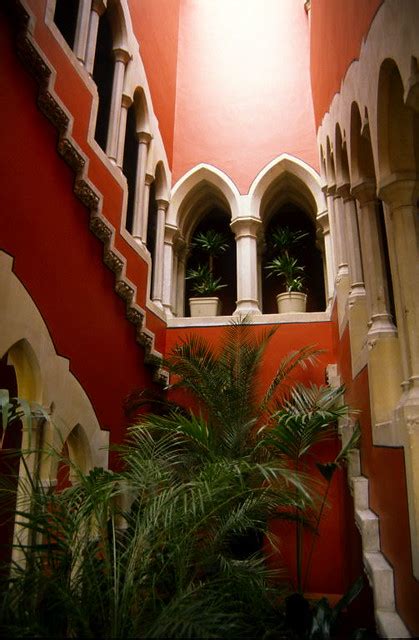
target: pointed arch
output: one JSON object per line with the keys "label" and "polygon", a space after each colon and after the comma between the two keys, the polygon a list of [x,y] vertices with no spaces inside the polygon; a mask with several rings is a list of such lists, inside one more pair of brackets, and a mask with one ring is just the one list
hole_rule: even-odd
{"label": "pointed arch", "polygon": [[184,206],[186,201],[192,194],[194,198],[199,194],[200,190],[204,188],[208,190],[222,203],[230,210],[232,219],[238,215],[240,194],[235,184],[224,172],[209,164],[201,163],[182,176],[172,189],[168,220],[170,224],[180,227],[180,222],[183,217]]}
{"label": "pointed arch", "polygon": [[300,193],[300,197],[304,197],[307,204],[309,204],[311,213],[314,218],[320,213],[324,211],[326,207],[324,196],[321,187],[321,180],[319,175],[307,164],[299,159],[286,154],[282,154],[266,166],[258,175],[253,182],[249,191],[250,209],[254,215],[260,215],[262,201],[273,185],[282,179],[287,179],[295,193]]}

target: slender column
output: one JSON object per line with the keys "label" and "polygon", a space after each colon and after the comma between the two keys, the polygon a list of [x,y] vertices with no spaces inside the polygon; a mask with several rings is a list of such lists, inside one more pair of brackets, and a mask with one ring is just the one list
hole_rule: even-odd
{"label": "slender column", "polygon": [[142,241],[145,247],[147,242],[148,224],[148,217],[150,194],[150,187],[154,180],[154,176],[146,173],[144,181],[143,211],[142,228]]}
{"label": "slender column", "polygon": [[168,201],[161,199],[157,199],[157,217],[156,234],[154,252],[153,277],[152,297],[153,301],[161,307],[163,307],[162,301],[163,299],[163,273],[165,222],[165,216],[168,205]]}
{"label": "slender column", "polygon": [[355,200],[351,197],[349,184],[344,184],[339,187],[338,192],[341,195],[344,209],[344,214],[346,221],[346,233],[348,256],[348,262],[350,285],[350,298],[365,297],[365,289],[361,255],[359,235],[357,219],[357,210]]}
{"label": "slender column", "polygon": [[188,254],[188,247],[186,241],[182,238],[178,238],[176,242],[175,251],[176,260],[177,264],[175,273],[174,288],[174,307],[176,310],[178,316],[184,316],[186,311],[185,298],[185,288],[186,262]]}
{"label": "slender column", "polygon": [[237,270],[237,305],[234,314],[250,314],[248,313],[260,314],[260,310],[258,300],[257,255],[257,238],[258,230],[261,224],[259,219],[250,216],[243,218],[238,218],[232,222],[230,226],[235,234],[236,240]]}
{"label": "slender column", "polygon": [[172,291],[174,289],[173,284],[176,274],[176,264],[177,260],[174,259],[174,254],[173,245],[178,232],[177,227],[166,223],[164,231],[163,265],[163,308],[165,309],[167,317],[173,317],[173,309],[177,309],[176,308],[174,303],[172,307],[173,298]]}
{"label": "slender column", "polygon": [[392,266],[396,271],[393,278],[396,302],[399,302],[397,312],[399,332],[405,357],[404,376],[410,388],[416,387],[419,401],[419,298],[418,294],[419,272],[416,219],[418,214],[417,205],[417,200],[419,193],[419,183],[414,180],[395,179],[382,186],[379,193],[387,205],[393,234],[394,246],[394,254],[392,262]]}
{"label": "slender column", "polygon": [[370,322],[369,335],[386,333],[396,335],[396,330],[389,312],[389,299],[381,237],[378,219],[378,204],[376,193],[375,182],[364,182],[352,188],[352,193],[358,200],[360,204],[360,214],[359,218],[361,243],[365,276],[367,287],[367,297]]}
{"label": "slender column", "polygon": [[121,103],[121,107],[119,123],[119,128],[118,139],[117,152],[116,163],[121,169],[123,166],[124,151],[126,132],[126,127],[128,111],[132,103],[132,99],[123,93]]}
{"label": "slender column", "polygon": [[109,157],[116,162],[117,154],[119,128],[121,109],[122,94],[124,79],[126,65],[130,59],[129,53],[122,49],[118,48],[113,50],[114,60],[115,58],[112,93],[110,109],[108,132],[107,139],[106,152]]}
{"label": "slender column", "polygon": [[367,303],[368,331],[367,336],[369,386],[374,434],[385,433],[400,400],[401,392],[401,384],[403,379],[399,339],[389,311],[389,302],[383,250],[378,217],[378,203],[375,182],[366,181],[352,187],[352,194],[359,200],[359,224]]}
{"label": "slender column", "polygon": [[85,67],[89,74],[93,73],[94,64],[98,32],[100,16],[105,12],[107,4],[107,0],[92,0],[89,26],[85,60]]}
{"label": "slender column", "polygon": [[332,241],[330,232],[329,215],[327,210],[317,215],[317,221],[321,227],[324,245],[324,268],[325,288],[328,307],[333,299],[334,287],[334,276],[335,270],[333,250]]}
{"label": "slender column", "polygon": [[328,214],[328,219],[330,239],[332,249],[332,253],[333,259],[331,262],[331,266],[333,267],[332,278],[333,276],[333,291],[334,289],[334,285],[337,273],[337,269],[339,264],[339,257],[337,251],[337,237],[335,219],[334,200],[333,196],[335,191],[335,187],[334,186],[330,187],[324,187],[323,190],[325,194],[326,198]]}
{"label": "slender column", "polygon": [[76,56],[81,61],[79,62],[84,63],[86,54],[86,49],[89,30],[89,26],[91,10],[91,0],[80,0],[79,5],[73,50]]}
{"label": "slender column", "polygon": [[345,217],[342,199],[338,192],[337,188],[333,196],[333,203],[336,237],[336,254],[338,259],[337,262],[337,278],[348,275],[348,260],[345,240],[346,236],[346,232]]}
{"label": "slender column", "polygon": [[137,133],[138,143],[137,168],[136,175],[136,187],[134,205],[133,226],[132,235],[139,242],[146,243],[146,236],[143,235],[144,217],[147,217],[147,212],[144,205],[145,181],[147,158],[148,146],[151,139],[151,134],[144,132]]}

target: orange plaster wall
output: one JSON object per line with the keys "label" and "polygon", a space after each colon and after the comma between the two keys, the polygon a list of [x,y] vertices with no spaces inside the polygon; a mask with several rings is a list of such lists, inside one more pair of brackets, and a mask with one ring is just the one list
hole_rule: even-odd
{"label": "orange plaster wall", "polygon": [[226,172],[236,184],[241,193],[247,193],[251,183],[259,171],[281,153],[293,154],[317,169],[318,163],[309,73],[309,27],[303,4],[294,0],[251,0],[243,4],[235,0],[182,0],[180,16],[173,178],[174,183],[186,172],[200,162],[208,163]]}
{"label": "orange plaster wall", "polygon": [[[343,593],[349,585],[352,575],[347,569],[348,561],[347,553],[348,533],[346,528],[347,516],[347,498],[344,474],[340,471],[333,480],[328,501],[330,508],[326,510],[320,530],[320,536],[316,545],[310,575],[306,587],[307,591],[319,593]],[[266,355],[261,382],[262,389],[271,380],[281,359],[292,349],[297,349],[308,344],[313,344],[325,351],[320,357],[319,364],[307,371],[298,372],[297,376],[299,380],[321,384],[325,382],[325,372],[327,364],[337,361],[334,349],[335,344],[332,323],[288,324],[280,325],[271,341]],[[272,529],[278,534],[280,541],[280,555],[276,557],[276,563],[287,569],[290,579],[295,582],[295,541],[294,528],[292,524],[285,525],[272,523]],[[178,342],[193,334],[200,335],[216,347],[218,347],[224,327],[207,327],[202,328],[168,329],[167,333],[166,350],[167,355]],[[317,452],[320,460],[329,461],[335,457],[339,444],[337,439],[323,445]],[[310,535],[306,535],[305,559],[309,551]],[[268,326],[255,326],[254,330],[259,333],[266,330]],[[181,402],[185,397],[178,394],[175,398]],[[313,474],[319,475],[313,466]],[[360,550],[354,550],[355,555]]]}
{"label": "orange plaster wall", "polygon": [[[73,195],[74,175],[57,153],[57,132],[36,107],[37,87],[16,57],[8,24],[3,20],[0,25],[0,58],[2,65],[2,81],[9,91],[0,98],[2,153],[0,157],[0,170],[3,186],[0,196],[2,217],[0,247],[14,257],[14,272],[26,288],[43,316],[58,354],[69,359],[70,368],[90,398],[102,427],[111,431],[111,442],[120,441],[126,424],[122,406],[125,396],[137,386],[153,386],[149,370],[143,366],[144,352],[135,344],[135,329],[125,318],[125,304],[114,292],[114,276],[102,262],[103,246],[88,229],[88,211]],[[96,175],[92,161],[92,177],[100,180],[100,172]]]}
{"label": "orange plaster wall", "polygon": [[369,489],[370,507],[380,518],[380,539],[383,551],[394,571],[397,607],[400,614],[414,636],[419,636],[419,619],[417,607],[419,600],[419,583],[412,575],[410,532],[408,516],[407,493],[403,448],[397,448],[373,446],[368,387],[368,371],[365,367],[352,382],[351,370],[349,333],[346,329],[338,347],[338,359],[341,376],[347,388],[346,401],[352,406],[360,410],[359,419],[361,426],[361,462],[362,472],[370,481]]}
{"label": "orange plaster wall", "polygon": [[172,167],[176,87],[176,78],[180,0],[130,0],[129,5],[134,32],[140,44],[140,52],[144,65],[152,97],[154,110],[158,120],[169,163]]}
{"label": "orange plaster wall", "polygon": [[377,11],[383,0],[347,0],[343,2],[335,0],[311,0],[311,79],[316,126],[318,128],[334,96],[340,89],[340,85],[351,62],[358,58],[362,42],[368,32],[371,23]]}

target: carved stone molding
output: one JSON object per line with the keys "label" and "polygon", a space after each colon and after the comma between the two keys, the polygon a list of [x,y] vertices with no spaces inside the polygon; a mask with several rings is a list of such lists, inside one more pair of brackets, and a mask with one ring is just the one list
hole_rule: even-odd
{"label": "carved stone molding", "polygon": [[[41,111],[55,127],[60,135],[57,148],[59,154],[75,173],[74,190],[75,195],[90,212],[89,229],[104,245],[103,263],[116,275],[115,291],[126,303],[126,316],[128,321],[137,326],[136,340],[145,350],[144,363],[152,368],[154,382],[167,385],[167,372],[161,368],[162,355],[154,350],[154,334],[144,328],[145,314],[135,302],[136,290],[121,276],[126,266],[126,259],[114,249],[115,228],[100,214],[101,204],[101,196],[86,180],[88,161],[77,149],[76,145],[68,133],[70,118],[62,107],[53,87],[53,71],[33,40],[28,30],[30,16],[20,0],[10,0],[5,7],[10,8],[16,32],[16,46],[18,57],[39,86],[37,102]],[[107,5],[100,0],[98,5]]]}
{"label": "carved stone molding", "polygon": [[67,164],[77,173],[81,171],[85,165],[86,159],[80,154],[72,143],[71,140],[65,137],[61,137],[58,143],[58,150],[59,154],[63,157]]}

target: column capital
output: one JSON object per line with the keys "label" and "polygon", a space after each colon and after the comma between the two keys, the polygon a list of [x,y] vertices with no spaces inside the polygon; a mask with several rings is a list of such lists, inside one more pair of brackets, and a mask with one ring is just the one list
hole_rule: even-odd
{"label": "column capital", "polygon": [[106,11],[107,7],[107,0],[92,0],[92,3],[91,10],[98,14],[100,17]]}
{"label": "column capital", "polygon": [[144,180],[146,185],[149,186],[154,182],[154,177],[152,174],[146,173],[145,176]]}
{"label": "column capital", "polygon": [[125,65],[130,61],[132,57],[130,53],[129,52],[122,48],[117,47],[113,49],[113,54],[115,62],[121,62]]}
{"label": "column capital", "polygon": [[156,198],[156,200],[157,208],[166,212],[167,209],[169,204],[169,201],[163,198]]}
{"label": "column capital", "polygon": [[173,245],[176,241],[176,237],[179,231],[177,226],[166,223],[165,226],[165,237],[164,242],[167,244]]}
{"label": "column capital", "polygon": [[143,131],[137,131],[136,134],[137,140],[140,144],[144,144],[148,145],[151,141],[152,140],[152,136],[149,132]]}
{"label": "column capital", "polygon": [[352,196],[359,200],[361,206],[373,201],[377,200],[376,184],[374,180],[366,180],[356,184],[351,187],[351,192]]}
{"label": "column capital", "polygon": [[328,210],[321,211],[323,212],[318,213],[316,219],[321,228],[323,234],[329,233],[330,231],[330,226],[329,219]]}
{"label": "column capital", "polygon": [[326,198],[328,197],[332,197],[335,195],[336,189],[336,185],[332,184],[333,185],[327,185],[327,184],[322,187],[322,190]]}
{"label": "column capital", "polygon": [[132,98],[126,94],[122,94],[121,101],[121,106],[127,109],[129,109],[131,106],[133,102]]}
{"label": "column capital", "polygon": [[343,183],[336,186],[336,192],[338,196],[342,198],[344,202],[345,202],[354,198],[351,194],[351,188],[349,183]]}
{"label": "column capital", "polygon": [[256,238],[259,230],[261,226],[261,219],[251,216],[247,216],[245,217],[239,217],[234,219],[230,224],[230,226],[237,239],[241,237],[247,236],[251,237]]}
{"label": "column capital", "polygon": [[406,172],[404,173],[395,173],[385,176],[380,182],[378,190],[378,194],[381,199],[393,209],[403,206],[415,206],[419,196],[419,176],[413,172]]}

